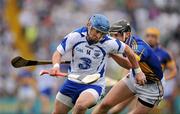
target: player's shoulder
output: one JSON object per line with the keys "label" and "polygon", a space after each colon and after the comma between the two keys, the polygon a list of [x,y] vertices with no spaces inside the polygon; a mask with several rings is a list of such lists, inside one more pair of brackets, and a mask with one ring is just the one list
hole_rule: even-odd
{"label": "player's shoulder", "polygon": [[114,38],[108,35],[106,35],[98,42],[101,44],[106,44],[115,40]]}
{"label": "player's shoulder", "polygon": [[138,47],[143,48],[151,49],[151,46],[150,48],[149,44],[146,43],[140,36],[136,35],[133,35],[131,36],[133,44],[136,44]]}
{"label": "player's shoulder", "polygon": [[143,52],[144,55],[149,56],[154,53],[152,49],[149,45],[149,44],[146,43],[140,36],[136,35],[133,35],[131,36],[133,41],[132,40],[133,44],[133,45],[137,45],[138,46],[134,46],[137,50],[138,51]]}
{"label": "player's shoulder", "polygon": [[78,28],[71,32],[65,36],[63,41],[65,44],[66,40],[69,42],[74,43],[72,44],[76,43],[75,44],[82,41],[86,41],[85,37],[87,34],[87,28],[85,27],[80,27],[82,28]]}
{"label": "player's shoulder", "polygon": [[83,37],[87,35],[87,31],[88,31],[87,27],[82,27],[78,28],[71,32],[72,34],[77,35],[81,35],[79,36]]}
{"label": "player's shoulder", "polygon": [[85,37],[87,34],[87,28],[85,27],[81,27],[79,28],[78,28],[74,30],[65,36],[65,38],[68,37],[72,39],[77,40],[77,39]]}
{"label": "player's shoulder", "polygon": [[133,35],[131,36],[134,41],[136,41],[137,44],[146,46],[147,44],[140,36],[136,35]]}
{"label": "player's shoulder", "polygon": [[112,37],[108,35],[104,36],[102,40],[100,40],[99,44],[104,47],[108,48],[113,47],[119,45],[123,44],[122,43],[121,41]]}
{"label": "player's shoulder", "polygon": [[165,56],[170,56],[170,51],[167,50],[161,46],[158,46],[156,49],[158,52]]}
{"label": "player's shoulder", "polygon": [[137,41],[142,41],[142,38],[136,34],[134,34],[130,36],[132,37],[132,38]]}
{"label": "player's shoulder", "polygon": [[161,46],[159,46],[158,45],[157,50],[163,53],[168,53],[166,49]]}

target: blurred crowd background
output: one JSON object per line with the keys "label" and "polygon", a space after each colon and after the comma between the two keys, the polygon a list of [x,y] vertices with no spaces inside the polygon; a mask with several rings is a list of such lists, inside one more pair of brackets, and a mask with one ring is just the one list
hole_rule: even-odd
{"label": "blurred crowd background", "polygon": [[[176,61],[178,68],[180,65],[180,0],[0,0],[0,52],[0,114],[7,114],[11,113],[24,114],[33,114],[46,113],[52,110],[53,102],[54,98],[63,79],[59,79],[48,76],[42,77],[38,76],[40,70],[52,67],[50,66],[39,66],[39,67],[15,69],[9,64],[12,58],[18,55],[31,59],[47,60],[51,59],[52,54],[58,44],[65,35],[78,27],[85,25],[89,17],[94,13],[100,13],[105,14],[109,19],[111,23],[120,19],[126,19],[130,21],[134,29],[134,33],[138,34],[143,38],[145,29],[150,26],[158,27],[161,32],[161,44],[167,49],[171,51]],[[171,97],[172,101],[170,104],[170,109],[165,107],[167,106],[163,104],[169,102],[164,100],[160,107],[160,113],[167,114],[180,114],[180,74],[178,69],[178,74],[176,77],[176,85],[173,89],[174,91]],[[108,65],[107,75],[115,79],[120,79],[123,75],[122,70],[118,65],[113,62],[109,62]]]}

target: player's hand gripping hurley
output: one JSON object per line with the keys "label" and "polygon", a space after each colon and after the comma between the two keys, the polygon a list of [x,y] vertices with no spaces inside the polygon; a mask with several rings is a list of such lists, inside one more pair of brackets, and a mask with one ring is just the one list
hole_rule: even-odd
{"label": "player's hand gripping hurley", "polygon": [[[81,82],[83,83],[81,84],[90,84],[97,81],[100,77],[100,74],[99,73],[90,75],[86,75],[84,78],[84,76],[69,74],[69,75],[66,73],[59,72],[59,73],[54,74],[54,77],[67,77],[68,76],[70,78],[75,79]],[[42,70],[40,73],[41,76],[45,74],[50,74],[50,71],[46,70]]]}

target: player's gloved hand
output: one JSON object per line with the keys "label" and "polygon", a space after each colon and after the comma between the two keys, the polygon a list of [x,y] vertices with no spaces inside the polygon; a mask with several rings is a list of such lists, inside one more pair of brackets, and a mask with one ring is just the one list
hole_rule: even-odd
{"label": "player's gloved hand", "polygon": [[144,85],[147,81],[146,82],[146,78],[144,74],[141,70],[140,68],[133,69],[135,70],[136,77],[135,75],[136,83],[140,85]]}

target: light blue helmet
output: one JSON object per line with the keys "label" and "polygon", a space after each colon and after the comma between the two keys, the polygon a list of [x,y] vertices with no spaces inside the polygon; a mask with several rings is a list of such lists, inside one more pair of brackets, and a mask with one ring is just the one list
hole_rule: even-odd
{"label": "light blue helmet", "polygon": [[103,32],[104,33],[108,33],[109,32],[110,24],[108,18],[103,15],[99,14],[94,14],[94,15],[90,17],[90,22],[92,27],[99,31]]}

